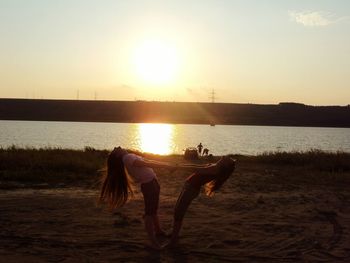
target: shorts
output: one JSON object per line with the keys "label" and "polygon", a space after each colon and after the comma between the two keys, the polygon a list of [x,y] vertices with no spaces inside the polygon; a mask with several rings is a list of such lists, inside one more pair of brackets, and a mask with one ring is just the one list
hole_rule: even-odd
{"label": "shorts", "polygon": [[152,181],[145,183],[141,184],[141,190],[144,197],[145,211],[145,215],[156,215],[157,213],[159,202],[160,187],[158,182],[156,178],[155,177]]}
{"label": "shorts", "polygon": [[176,221],[182,221],[187,210],[192,201],[198,196],[200,192],[200,188],[193,187],[189,182],[185,182],[182,191],[179,196],[176,205],[175,204],[174,219]]}

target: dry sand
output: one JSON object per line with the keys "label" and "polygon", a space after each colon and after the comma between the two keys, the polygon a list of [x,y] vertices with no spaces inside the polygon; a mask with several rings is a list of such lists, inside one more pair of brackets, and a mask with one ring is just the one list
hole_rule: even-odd
{"label": "dry sand", "polygon": [[[258,171],[238,169],[234,176],[228,181],[220,193],[211,198],[201,195],[192,205],[186,216],[181,234],[181,243],[177,248],[157,252],[145,248],[146,236],[142,222],[143,202],[140,193],[121,210],[113,214],[95,205],[97,191],[78,188],[48,189],[28,189],[5,191],[0,191],[0,262],[16,262],[339,262],[350,262],[350,205],[348,192],[328,185],[292,184],[283,182],[278,171]],[[160,217],[165,229],[170,231],[172,219],[172,211],[184,179],[185,174],[176,174],[159,176],[161,187]]]}

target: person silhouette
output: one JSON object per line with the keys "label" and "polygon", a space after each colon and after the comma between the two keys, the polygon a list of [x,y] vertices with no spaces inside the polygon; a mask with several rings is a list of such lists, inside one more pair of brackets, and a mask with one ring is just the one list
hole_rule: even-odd
{"label": "person silhouette", "polygon": [[180,164],[176,165],[176,169],[193,172],[187,179],[186,179],[182,190],[175,205],[174,214],[173,228],[170,241],[164,246],[167,248],[175,247],[177,244],[185,215],[192,202],[201,192],[201,188],[205,188],[205,191],[208,196],[213,196],[213,194],[219,190],[235,170],[235,163],[236,161],[229,156],[224,156],[217,161],[218,162],[202,165],[196,165]]}
{"label": "person silhouette", "polygon": [[204,155],[208,156],[209,150],[208,148],[204,148],[203,151],[203,155]]}
{"label": "person silhouette", "polygon": [[177,168],[177,167],[168,163],[149,160],[126,150],[119,146],[114,148],[114,150],[108,155],[107,164],[107,171],[103,176],[101,182],[101,188],[99,198],[100,203],[106,202],[112,210],[122,207],[130,198],[133,194],[134,191],[133,186],[139,186],[144,198],[144,219],[145,229],[148,235],[150,242],[149,247],[160,251],[162,247],[158,241],[157,236],[166,234],[161,228],[159,221],[158,212],[160,188],[156,174],[153,169],[156,168],[164,168],[172,171]]}
{"label": "person silhouette", "polygon": [[200,144],[197,146],[199,155],[201,155],[203,146],[200,141]]}

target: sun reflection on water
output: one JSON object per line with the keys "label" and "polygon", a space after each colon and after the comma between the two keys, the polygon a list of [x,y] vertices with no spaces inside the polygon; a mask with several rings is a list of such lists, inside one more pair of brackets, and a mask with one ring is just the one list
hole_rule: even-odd
{"label": "sun reflection on water", "polygon": [[172,150],[173,144],[173,139],[174,125],[168,124],[160,124],[149,123],[145,124],[139,124],[138,127],[140,138],[140,145],[141,151],[146,152],[157,154],[169,154],[173,152]]}

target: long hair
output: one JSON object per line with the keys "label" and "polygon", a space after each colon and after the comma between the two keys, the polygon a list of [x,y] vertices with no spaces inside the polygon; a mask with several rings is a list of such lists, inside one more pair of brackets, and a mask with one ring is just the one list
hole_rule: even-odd
{"label": "long hair", "polygon": [[233,172],[235,168],[235,160],[227,156],[224,157],[224,162],[221,166],[217,175],[215,179],[206,184],[205,189],[206,194],[209,196],[213,196],[216,191],[220,189],[222,185],[223,185]]}
{"label": "long hair", "polygon": [[124,164],[121,156],[116,157],[113,152],[108,156],[107,165],[107,172],[103,175],[101,185],[101,189],[99,199],[100,202],[106,202],[110,209],[118,208],[123,206],[129,199],[133,195],[133,191],[131,185],[130,180],[125,170]]}

